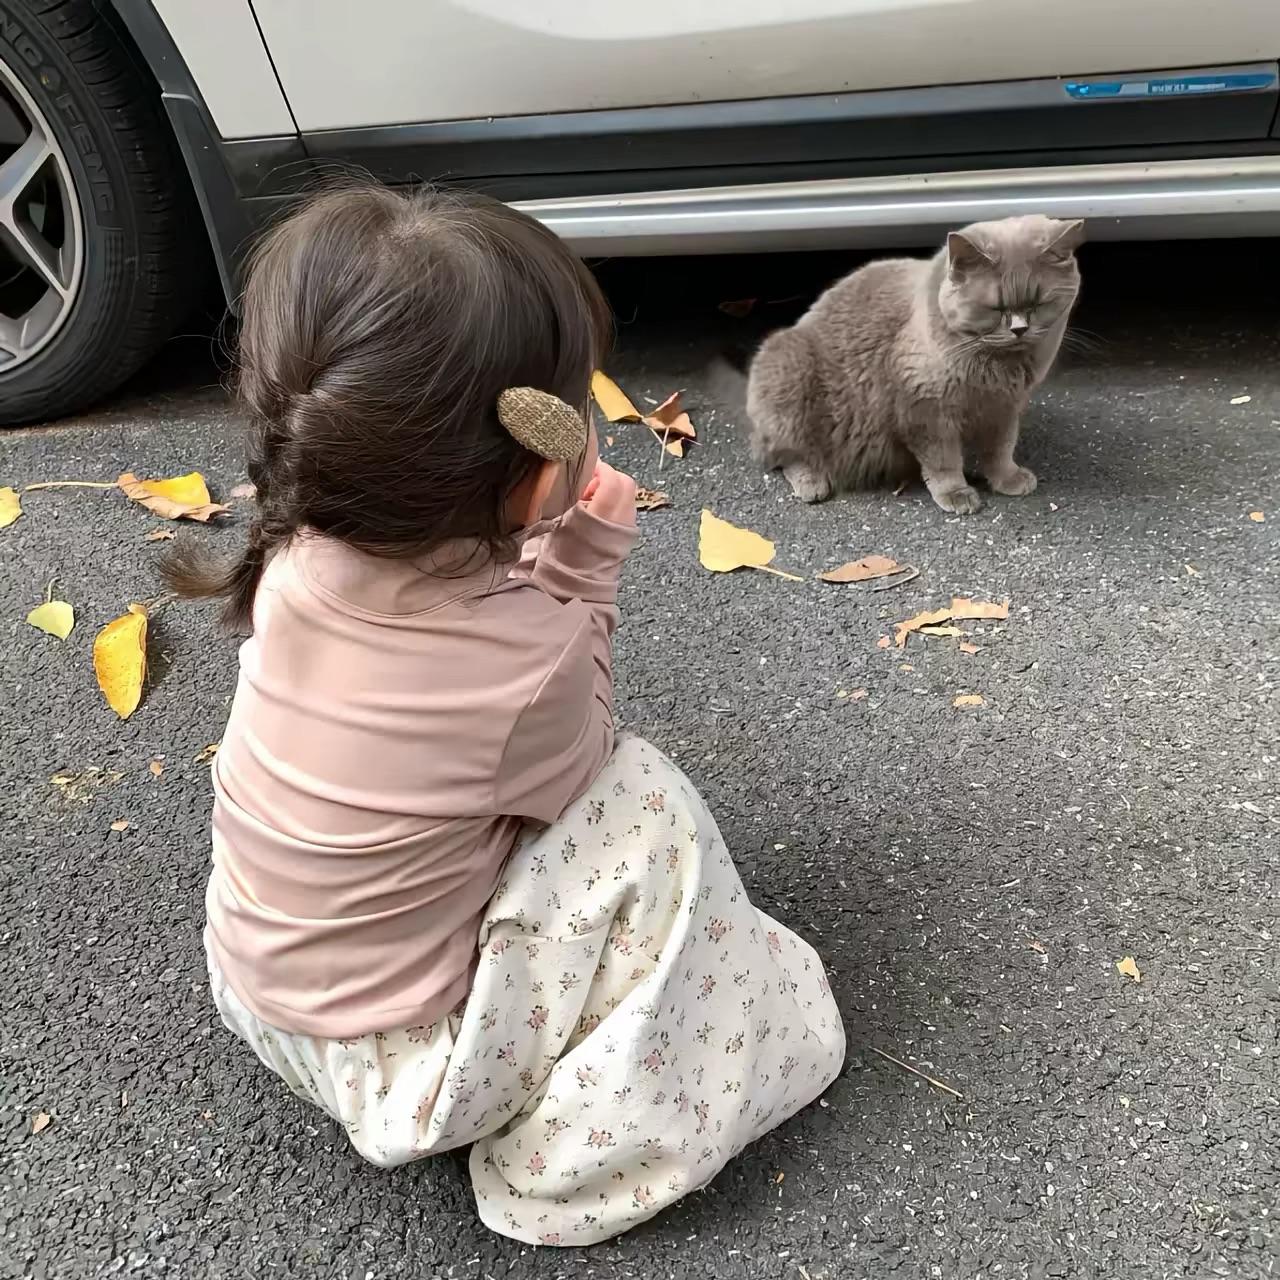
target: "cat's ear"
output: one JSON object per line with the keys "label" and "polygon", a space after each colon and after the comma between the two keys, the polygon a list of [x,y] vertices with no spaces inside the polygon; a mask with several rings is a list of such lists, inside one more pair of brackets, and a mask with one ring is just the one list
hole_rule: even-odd
{"label": "cat's ear", "polygon": [[948,268],[954,276],[963,276],[978,268],[994,265],[991,257],[971,239],[962,232],[950,232],[947,239]]}
{"label": "cat's ear", "polygon": [[1083,220],[1074,220],[1069,222],[1058,224],[1061,228],[1041,252],[1041,256],[1051,261],[1063,261],[1083,243],[1085,236],[1085,224]]}

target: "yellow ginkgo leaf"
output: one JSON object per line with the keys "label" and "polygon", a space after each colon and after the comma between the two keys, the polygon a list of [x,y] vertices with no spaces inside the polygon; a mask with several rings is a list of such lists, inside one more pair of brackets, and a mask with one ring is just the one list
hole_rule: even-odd
{"label": "yellow ginkgo leaf", "polygon": [[728,572],[744,567],[759,569],[795,581],[801,581],[798,577],[770,567],[776,551],[775,544],[755,532],[735,526],[717,517],[708,510],[702,509],[699,536],[699,560],[704,567],[713,572]]}
{"label": "yellow ginkgo leaf", "polygon": [[593,373],[591,381],[591,393],[601,411],[609,422],[630,421],[639,421],[642,416],[627,396],[615,382],[602,372],[597,370]]}
{"label": "yellow ginkgo leaf", "polygon": [[139,480],[129,471],[118,477],[117,486],[131,499],[156,514],[172,520],[183,518],[206,522],[213,516],[226,513],[230,508],[221,504],[213,503],[203,475],[197,472],[160,480]]}
{"label": "yellow ginkgo leaf", "polygon": [[146,643],[148,616],[146,606],[131,603],[127,613],[104,626],[95,639],[93,649],[95,675],[108,703],[118,716],[127,719],[139,705],[146,672]]}
{"label": "yellow ginkgo leaf", "polygon": [[72,606],[67,602],[59,600],[50,600],[29,612],[26,619],[29,624],[61,640],[66,640],[74,626],[74,614]]}
{"label": "yellow ginkgo leaf", "polygon": [[0,492],[0,528],[6,527],[14,523],[22,513],[20,498],[16,490],[11,487],[1,487]]}

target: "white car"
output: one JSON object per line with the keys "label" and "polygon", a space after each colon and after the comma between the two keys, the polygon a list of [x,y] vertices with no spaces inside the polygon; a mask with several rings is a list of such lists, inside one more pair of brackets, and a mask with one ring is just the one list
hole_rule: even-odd
{"label": "white car", "polygon": [[201,293],[210,260],[233,304],[239,265],[257,227],[336,168],[359,165],[391,184],[423,179],[474,186],[527,206],[587,254],[649,254],[935,242],[946,227],[1027,210],[1089,219],[1091,237],[1274,234],[1280,223],[1280,4],[1275,0],[931,0],[238,0],[0,0],[0,425],[58,416],[91,403],[129,376],[169,335]]}

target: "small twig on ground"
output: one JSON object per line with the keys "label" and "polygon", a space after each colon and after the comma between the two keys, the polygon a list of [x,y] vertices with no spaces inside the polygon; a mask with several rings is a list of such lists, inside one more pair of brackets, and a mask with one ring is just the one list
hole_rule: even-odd
{"label": "small twig on ground", "polygon": [[781,570],[768,565],[751,565],[749,567],[778,576],[787,580],[796,582],[805,581],[802,577]]}
{"label": "small twig on ground", "polygon": [[97,489],[117,489],[119,485],[115,482],[68,481],[52,481],[29,484],[24,487],[24,492],[69,487],[79,487]]}
{"label": "small twig on ground", "polygon": [[923,1072],[911,1065],[876,1047],[872,1046],[872,1051],[878,1055],[924,1080],[935,1087],[959,1099],[963,1100],[964,1095],[951,1086],[938,1079]]}

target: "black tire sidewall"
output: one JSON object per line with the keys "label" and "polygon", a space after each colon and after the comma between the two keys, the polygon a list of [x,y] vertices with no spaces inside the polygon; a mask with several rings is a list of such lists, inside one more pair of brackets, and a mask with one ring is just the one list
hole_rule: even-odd
{"label": "black tire sidewall", "polygon": [[0,57],[38,105],[55,138],[72,177],[83,229],[84,249],[79,290],[62,328],[42,351],[10,373],[0,374],[0,397],[8,411],[28,396],[36,412],[60,399],[60,387],[75,379],[94,380],[132,313],[143,263],[137,212],[124,158],[105,114],[54,37],[37,21],[19,10],[8,0],[0,0]]}

